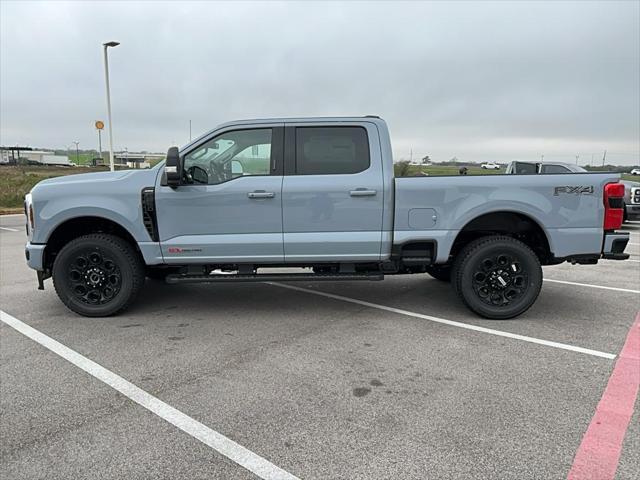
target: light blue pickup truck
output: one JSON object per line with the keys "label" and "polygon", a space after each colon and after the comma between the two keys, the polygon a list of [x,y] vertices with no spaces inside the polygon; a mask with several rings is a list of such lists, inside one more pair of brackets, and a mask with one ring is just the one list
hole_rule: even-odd
{"label": "light blue pickup truck", "polygon": [[624,260],[628,234],[615,231],[622,225],[624,188],[617,174],[500,175],[394,178],[392,150],[386,122],[376,116],[340,118],[299,118],[236,121],[221,125],[179,150],[172,146],[165,161],[151,169],[73,175],[42,181],[26,196],[27,232],[26,258],[29,266],[38,272],[39,289],[50,276],[61,301],[73,311],[86,316],[108,316],[124,310],[133,302],[147,277],[164,279],[168,283],[199,283],[303,280],[307,281],[382,280],[386,275],[427,273],[440,280],[450,281],[455,292],[470,309],[485,318],[508,319],[525,312],[537,299],[542,283],[542,266],[564,262],[594,264],[601,258]]}

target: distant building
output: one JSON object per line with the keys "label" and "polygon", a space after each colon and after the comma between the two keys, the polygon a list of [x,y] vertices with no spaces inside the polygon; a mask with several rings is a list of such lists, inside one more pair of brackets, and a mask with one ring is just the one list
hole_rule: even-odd
{"label": "distant building", "polygon": [[[150,168],[151,164],[164,159],[167,156],[164,154],[142,153],[128,152],[116,152],[114,155],[114,164],[116,167],[137,169],[143,169]],[[108,161],[104,162],[108,164]]]}
{"label": "distant building", "polygon": [[19,163],[38,164],[52,166],[73,166],[67,156],[57,155],[53,151],[35,150],[28,147],[0,147],[0,163],[7,164],[15,164]]}

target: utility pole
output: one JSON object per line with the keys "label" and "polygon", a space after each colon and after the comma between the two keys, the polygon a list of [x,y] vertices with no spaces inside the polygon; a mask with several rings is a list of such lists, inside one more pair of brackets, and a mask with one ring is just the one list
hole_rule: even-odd
{"label": "utility pole", "polygon": [[189,140],[191,143],[192,139],[192,122],[193,121],[189,120]]}
{"label": "utility pole", "polygon": [[605,148],[602,161],[602,165],[603,167],[605,166],[605,162],[607,150]]}
{"label": "utility pole", "polygon": [[541,163],[545,162],[544,161],[544,154],[542,154],[541,157]]}
{"label": "utility pole", "polygon": [[576,165],[578,165],[579,157],[579,155],[577,155],[575,156],[576,160]]}

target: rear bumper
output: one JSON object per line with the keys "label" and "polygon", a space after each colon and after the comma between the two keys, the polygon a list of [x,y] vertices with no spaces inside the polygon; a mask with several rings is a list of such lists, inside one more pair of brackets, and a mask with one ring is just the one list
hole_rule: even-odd
{"label": "rear bumper", "polygon": [[629,204],[625,205],[626,216],[626,220],[628,220],[635,221],[640,220],[640,204]]}
{"label": "rear bumper", "polygon": [[623,260],[628,259],[630,255],[624,252],[625,249],[629,240],[629,232],[605,232],[603,245],[602,256],[603,259]]}
{"label": "rear bumper", "polygon": [[33,244],[29,242],[25,245],[25,256],[29,267],[35,270],[40,271],[44,271],[44,250],[47,245],[41,244]]}

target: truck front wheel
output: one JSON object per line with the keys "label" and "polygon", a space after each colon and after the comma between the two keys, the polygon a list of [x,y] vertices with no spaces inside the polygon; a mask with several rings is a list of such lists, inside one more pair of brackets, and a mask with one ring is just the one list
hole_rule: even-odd
{"label": "truck front wheel", "polygon": [[136,298],[144,282],[145,272],[139,255],[129,243],[117,236],[105,234],[90,234],[75,239],[64,246],[58,254],[54,262],[52,274],[54,287],[61,301],[71,310],[81,315],[91,317],[101,317],[113,315],[127,308]]}
{"label": "truck front wheel", "polygon": [[481,238],[470,243],[456,257],[452,273],[452,286],[465,305],[478,315],[492,319],[508,319],[520,315],[532,306],[539,294],[542,283],[542,270],[538,257],[527,245],[513,238],[505,236],[494,236]]}

